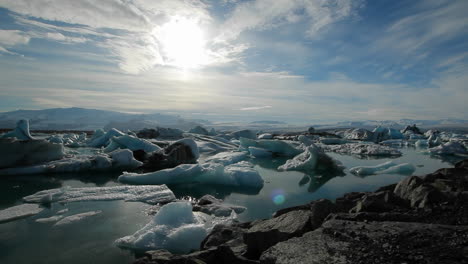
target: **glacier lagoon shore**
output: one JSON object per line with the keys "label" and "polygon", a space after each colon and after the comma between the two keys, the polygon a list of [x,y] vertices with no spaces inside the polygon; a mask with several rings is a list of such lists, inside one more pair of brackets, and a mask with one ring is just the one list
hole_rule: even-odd
{"label": "glacier lagoon shore", "polygon": [[[425,149],[401,144],[391,147],[392,154],[398,151],[399,155],[369,155],[360,146],[358,153],[353,153],[328,150],[323,144],[331,142],[307,135],[311,141],[324,150],[327,156],[341,163],[343,168],[342,172],[310,169],[311,164],[318,164],[313,160],[314,153],[309,152],[292,160],[292,156],[302,153],[300,145],[309,143],[308,139],[287,137],[285,142],[289,146],[283,147],[273,141],[257,138],[255,142],[247,141],[247,148],[237,150],[240,142],[234,137],[229,140],[210,135],[199,135],[189,134],[185,136],[195,141],[200,155],[197,162],[201,164],[223,164],[214,167],[223,168],[240,161],[249,163],[248,168],[256,174],[242,174],[262,178],[263,185],[250,188],[229,179],[228,184],[193,181],[173,183],[168,185],[177,200],[183,200],[189,197],[195,201],[205,195],[210,194],[228,204],[244,207],[243,211],[236,216],[236,220],[242,222],[271,217],[273,213],[281,209],[299,205],[306,202],[323,198],[334,200],[349,192],[373,191],[384,185],[395,183],[405,178],[407,174],[388,171],[381,174],[355,175],[348,169],[361,166],[374,167],[391,161],[397,164],[414,164],[414,170],[410,174],[423,175],[461,160],[463,156],[436,156],[428,154]],[[9,244],[8,251],[2,259],[8,263],[19,259],[26,261],[19,253],[21,249],[28,249],[33,255],[42,256],[43,263],[53,263],[55,258],[45,256],[40,252],[47,251],[53,256],[59,254],[58,260],[73,262],[74,256],[79,256],[78,252],[70,249],[76,245],[88,247],[89,255],[79,257],[104,263],[128,263],[133,261],[135,253],[141,254],[140,250],[121,250],[115,245],[115,240],[133,234],[148,224],[160,207],[138,202],[110,201],[55,202],[53,199],[42,205],[43,211],[24,219],[9,222],[0,225],[0,232],[5,235],[2,244]],[[24,197],[45,190],[52,189],[92,187],[129,186],[119,181],[120,171],[88,170],[30,175],[2,176],[0,210],[22,203]],[[73,145],[75,142],[68,141],[65,151],[74,155],[105,155],[98,149]],[[52,227],[60,220],[61,210],[68,210],[63,217],[85,214],[90,216],[61,228]],[[225,177],[232,180],[245,170],[237,167],[227,173],[216,170],[208,170],[208,176],[202,174],[196,177]],[[155,141],[149,140],[161,148],[165,149],[179,139],[166,140],[164,145],[159,139]],[[302,170],[278,170],[289,161]],[[71,242],[49,249],[53,245],[65,237],[74,238]],[[271,153],[265,157],[255,156],[258,152],[249,153],[251,147],[262,149],[263,153]],[[16,234],[11,231],[19,228],[29,231]],[[171,157],[168,152],[158,156],[167,160]],[[216,155],[216,153],[248,153],[241,154]],[[78,137],[60,137],[66,141],[70,138],[80,139]],[[355,144],[376,144],[360,141]],[[388,150],[377,146],[378,150],[384,152]],[[291,155],[277,155],[280,151]],[[191,153],[190,145],[184,152]],[[245,136],[254,136],[248,133],[239,133]],[[323,161],[317,151],[317,160]],[[341,144],[349,144],[349,142],[337,142]],[[183,159],[191,158],[184,154]],[[119,146],[124,149],[131,146]]]}

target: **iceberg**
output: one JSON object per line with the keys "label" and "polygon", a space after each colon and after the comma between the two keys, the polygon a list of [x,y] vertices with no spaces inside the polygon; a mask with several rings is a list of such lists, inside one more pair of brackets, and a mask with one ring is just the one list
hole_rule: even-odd
{"label": "iceberg", "polygon": [[73,223],[78,222],[87,218],[100,214],[103,211],[97,210],[99,211],[91,211],[83,213],[73,215],[65,217],[60,220],[54,224],[54,227],[60,227],[66,225],[72,224]]}
{"label": "iceberg", "polygon": [[317,164],[318,156],[319,155],[317,147],[315,145],[311,145],[302,153],[293,158],[294,159],[287,160],[285,164],[278,167],[278,170],[282,171],[297,170],[314,170]]}
{"label": "iceberg", "polygon": [[421,140],[417,140],[415,143],[415,146],[419,148],[425,147],[429,146],[429,144],[428,140],[420,139]]}
{"label": "iceberg", "polygon": [[149,153],[162,150],[160,147],[144,139],[139,138],[129,135],[122,135],[124,136],[112,137],[111,140],[109,144],[104,150],[105,153],[111,152],[117,149],[128,149],[132,151],[138,150],[142,150],[146,152],[147,153]]}
{"label": "iceberg", "polygon": [[43,211],[43,208],[36,204],[23,204],[19,205],[0,210],[0,223],[3,223],[8,222],[27,217],[38,214],[39,213]]}
{"label": "iceberg", "polygon": [[183,164],[171,169],[166,169],[150,173],[141,174],[124,172],[118,179],[121,183],[138,184],[173,184],[196,183],[214,184],[241,187],[246,187],[259,188],[263,187],[263,180],[257,171],[253,169],[253,164],[243,161],[241,162],[226,166],[216,163],[192,164]]}
{"label": "iceberg", "polygon": [[398,164],[397,164],[392,161],[390,161],[374,166],[360,166],[354,167],[349,170],[352,173],[356,175],[362,176],[378,174],[400,174],[411,175],[415,170],[415,169],[414,165],[408,163]]}
{"label": "iceberg", "polygon": [[452,142],[448,142],[442,145],[428,149],[430,153],[436,155],[456,155],[461,154],[463,155],[468,154],[468,151],[466,147],[461,143],[454,141]]}
{"label": "iceberg", "polygon": [[368,141],[373,139],[373,132],[369,131],[365,129],[360,128],[356,128],[354,129],[349,129],[341,132],[340,135],[345,139],[353,140],[357,140]]}
{"label": "iceberg", "polygon": [[30,175],[34,174],[57,173],[82,172],[89,171],[99,171],[113,169],[132,169],[141,166],[143,163],[134,159],[133,154],[130,150],[126,149],[122,150],[117,150],[107,155],[105,154],[75,156],[70,158],[65,158],[57,161],[53,161],[43,164],[31,166],[0,169],[0,175]]}
{"label": "iceberg", "polygon": [[50,161],[62,159],[65,155],[64,148],[62,144],[51,143],[46,140],[30,140],[24,141],[13,138],[0,139],[0,168],[6,168],[32,165]]}
{"label": "iceberg", "polygon": [[393,139],[402,139],[405,137],[404,136],[400,131],[393,128],[384,127],[378,126],[372,131],[373,133],[373,141],[375,142],[379,142],[384,140]]}
{"label": "iceberg", "polygon": [[89,144],[88,142],[88,146],[93,147],[99,148],[105,146],[109,144],[112,137],[118,137],[126,135],[122,132],[114,128],[113,128],[110,130],[106,133],[105,134],[103,130],[96,130],[95,135],[91,138]]}
{"label": "iceberg", "polygon": [[221,164],[225,166],[232,164],[237,163],[243,160],[247,159],[248,153],[246,152],[222,152],[217,154],[206,159],[205,158],[205,162],[216,163]]}
{"label": "iceberg", "polygon": [[29,121],[24,119],[23,120],[19,120],[16,125],[15,129],[0,136],[0,138],[15,138],[19,140],[31,140],[35,139],[31,136],[29,129]]}
{"label": "iceberg", "polygon": [[277,155],[289,157],[293,157],[301,153],[303,151],[299,148],[295,147],[293,142],[277,140],[254,140],[246,138],[240,138],[240,145],[242,148],[247,149],[250,147],[255,147],[259,148],[264,149],[271,152],[275,155]]}
{"label": "iceberg", "polygon": [[322,147],[325,151],[329,151],[338,153],[343,154],[348,154],[362,156],[400,156],[401,152],[397,149],[385,146],[374,144],[347,143],[349,144],[337,145],[322,145]]}
{"label": "iceberg", "polygon": [[121,238],[116,240],[116,245],[122,248],[126,248],[140,250],[144,251],[158,249],[165,249],[173,253],[187,253],[194,250],[198,250],[202,241],[207,235],[215,224],[225,222],[227,223],[232,221],[232,217],[228,218],[214,218],[199,212],[192,212],[192,205],[188,202],[174,202],[163,206],[149,223],[135,234]]}
{"label": "iceberg", "polygon": [[273,156],[273,153],[267,150],[261,148],[253,147],[248,147],[248,150],[251,156],[258,158],[262,158],[271,157]]}
{"label": "iceberg", "polygon": [[305,146],[307,147],[313,144],[314,142],[309,137],[302,135],[301,134],[298,138],[298,141],[302,143],[304,147]]}
{"label": "iceberg", "polygon": [[44,203],[46,204],[56,202],[65,203],[91,201],[111,201],[115,200],[134,201],[144,202],[149,204],[166,203],[173,201],[175,197],[171,190],[164,185],[159,185],[157,186],[152,185],[148,186],[123,186],[101,187],[67,188],[59,188],[40,191],[32,195],[27,196],[23,198],[23,201],[29,203]]}

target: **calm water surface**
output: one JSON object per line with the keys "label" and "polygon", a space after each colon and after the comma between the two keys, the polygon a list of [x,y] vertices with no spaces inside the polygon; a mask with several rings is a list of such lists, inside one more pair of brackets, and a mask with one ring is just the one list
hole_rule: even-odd
{"label": "calm water surface", "polygon": [[[151,206],[137,202],[109,201],[105,202],[83,202],[64,204],[53,204],[38,215],[9,223],[0,224],[0,263],[130,263],[134,258],[134,252],[118,249],[113,243],[118,238],[132,234],[150,221],[151,217],[146,213]],[[205,194],[210,194],[223,199],[228,203],[245,206],[248,210],[239,216],[241,222],[270,217],[272,213],[279,209],[305,203],[320,198],[334,199],[352,191],[372,191],[382,186],[397,182],[407,176],[389,174],[360,177],[348,173],[346,170],[354,166],[380,164],[393,159],[361,159],[357,157],[328,153],[333,157],[341,161],[346,168],[345,175],[316,175],[297,172],[279,172],[275,169],[284,163],[286,159],[251,159],[265,181],[264,187],[260,190],[233,189],[224,187],[195,185],[171,186],[177,197],[192,196],[198,198]],[[76,175],[65,175],[52,177],[44,175],[0,178],[0,210],[21,203],[21,198],[41,190],[69,186],[75,187],[92,186],[111,186],[120,184],[116,180],[119,173],[91,173]],[[446,160],[437,159],[424,154],[413,148],[404,148],[402,157],[393,160],[398,163],[409,162],[417,166],[414,175],[423,175],[443,167],[449,167],[461,158]],[[53,223],[36,223],[36,219],[55,215],[58,210],[69,209],[65,216],[94,210],[102,210],[101,214],[64,227],[53,227]]]}

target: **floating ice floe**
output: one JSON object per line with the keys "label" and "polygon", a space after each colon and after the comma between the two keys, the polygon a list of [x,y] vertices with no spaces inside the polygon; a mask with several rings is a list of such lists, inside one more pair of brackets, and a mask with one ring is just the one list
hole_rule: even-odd
{"label": "floating ice floe", "polygon": [[68,147],[76,148],[80,147],[84,147],[87,146],[86,141],[86,137],[87,137],[86,133],[83,133],[79,135],[71,133],[67,133],[69,134],[61,134],[53,135],[47,138],[48,141],[52,143],[62,144]]}
{"label": "floating ice floe", "polygon": [[405,141],[401,139],[391,139],[389,140],[385,140],[380,142],[379,144],[383,145],[387,145],[389,146],[393,145],[402,146],[407,144],[407,141]]}
{"label": "floating ice floe", "polygon": [[87,218],[100,214],[103,211],[97,210],[99,211],[91,211],[83,213],[72,215],[65,217],[60,220],[54,224],[54,227],[59,227],[67,225],[78,222]]}
{"label": "floating ice floe", "polygon": [[43,208],[36,204],[22,204],[20,205],[19,205],[0,210],[0,223],[8,222],[27,217],[38,214],[39,213],[43,211]]}
{"label": "floating ice floe", "polygon": [[16,125],[15,129],[2,135],[0,135],[0,138],[15,138],[19,140],[31,140],[35,139],[31,136],[29,129],[29,122],[30,121],[22,119],[24,120],[19,120]]}
{"label": "floating ice floe", "polygon": [[175,200],[175,197],[171,190],[164,185],[160,185],[156,186],[153,185],[149,186],[124,186],[102,187],[67,188],[59,188],[40,191],[32,195],[27,196],[23,198],[24,201],[30,203],[46,203],[59,202],[64,203],[88,201],[106,201],[119,200],[144,202],[149,204],[166,203]]}
{"label": "floating ice floe", "polygon": [[7,168],[32,165],[50,161],[62,159],[65,156],[63,144],[59,144],[51,143],[46,140],[30,140],[24,141],[13,138],[0,139],[0,168]]}
{"label": "floating ice floe", "polygon": [[462,144],[458,142],[454,141],[455,142],[448,142],[442,145],[428,149],[431,154],[440,155],[455,155],[460,154],[464,155],[468,154],[468,151],[466,147]]}
{"label": "floating ice floe", "polygon": [[105,153],[111,152],[117,149],[128,149],[132,151],[138,150],[142,150],[146,152],[147,153],[149,153],[157,151],[161,151],[160,147],[144,139],[139,138],[129,135],[121,135],[123,136],[111,137],[110,142],[104,150]]}
{"label": "floating ice floe", "polygon": [[134,159],[132,151],[125,149],[123,150],[117,150],[109,154],[85,155],[75,156],[71,158],[67,158],[38,165],[31,166],[0,169],[0,175],[29,175],[33,174],[56,173],[82,172],[89,171],[98,171],[114,169],[132,169],[141,166],[143,163]]}
{"label": "floating ice floe", "polygon": [[183,164],[171,169],[166,169],[150,173],[141,174],[124,172],[118,179],[120,182],[132,184],[172,184],[195,183],[213,184],[240,187],[244,187],[259,188],[263,187],[263,180],[257,171],[253,167],[251,163],[244,161],[226,166],[218,163],[190,164]]}
{"label": "floating ice floe", "polygon": [[242,148],[247,150],[250,147],[254,147],[264,149],[271,152],[275,155],[290,157],[296,156],[302,152],[298,145],[296,148],[297,142],[277,140],[254,140],[246,138],[240,138],[240,144]]}
{"label": "floating ice floe", "polygon": [[305,145],[306,147],[312,145],[314,143],[313,140],[306,136],[302,135],[301,135],[298,137],[298,141],[302,143],[304,147]]}
{"label": "floating ice floe", "polygon": [[144,251],[156,249],[165,249],[173,253],[187,253],[193,250],[198,250],[202,241],[211,230],[213,226],[219,223],[228,223],[232,222],[233,217],[221,218],[212,217],[203,213],[197,212],[192,212],[192,207],[190,203],[186,202],[174,202],[163,206],[149,223],[135,234],[118,239],[115,243],[118,247],[140,250]]}
{"label": "floating ice floe", "polygon": [[354,167],[349,170],[352,173],[357,175],[362,176],[377,174],[398,174],[411,175],[415,170],[415,166],[409,163],[397,164],[392,161],[389,161],[375,166],[360,166]]}
{"label": "floating ice floe", "polygon": [[35,220],[36,222],[41,223],[54,223],[60,220],[65,217],[62,215],[55,215],[57,216],[53,216],[46,218],[40,218]]}
{"label": "floating ice floe", "polygon": [[325,151],[330,151],[342,154],[360,155],[371,156],[400,156],[401,152],[397,149],[386,146],[376,144],[372,144],[348,143],[349,144],[337,145],[322,145]]}

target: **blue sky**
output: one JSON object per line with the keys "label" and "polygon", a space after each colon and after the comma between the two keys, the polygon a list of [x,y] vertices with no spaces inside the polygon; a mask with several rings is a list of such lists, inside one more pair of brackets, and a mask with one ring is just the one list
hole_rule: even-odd
{"label": "blue sky", "polygon": [[146,112],[176,113],[188,117],[222,121],[277,120],[295,122],[326,120],[398,119],[403,118],[428,119],[451,118],[468,119],[466,103],[468,99],[468,1],[426,0],[422,1],[308,0],[226,0],[222,1],[172,0],[0,0],[0,111],[74,106],[141,113]]}

